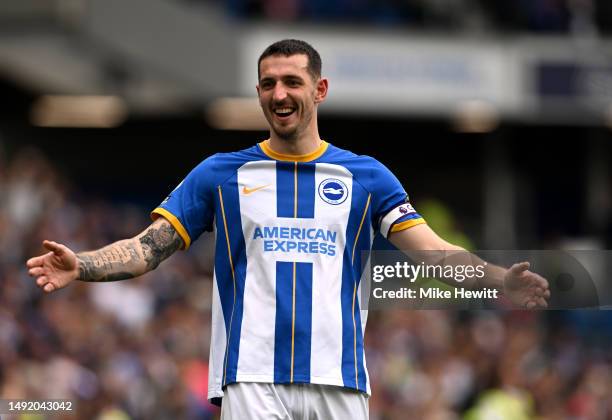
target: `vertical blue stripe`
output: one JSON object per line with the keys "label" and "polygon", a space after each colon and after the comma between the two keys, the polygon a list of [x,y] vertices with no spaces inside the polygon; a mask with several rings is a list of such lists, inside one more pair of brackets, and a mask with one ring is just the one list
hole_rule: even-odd
{"label": "vertical blue stripe", "polygon": [[313,263],[296,263],[296,287],[295,330],[294,353],[294,382],[310,382],[311,362],[311,345],[312,323],[312,289]]}
{"label": "vertical blue stripe", "polygon": [[223,382],[228,384],[236,381],[238,359],[241,328],[243,312],[243,296],[245,287],[246,271],[246,252],[245,241],[242,230],[240,210],[239,191],[237,181],[237,173],[222,184],[222,191],[224,208],[228,231],[236,285],[236,293],[234,297],[234,285],[228,253],[225,229],[218,192],[215,191],[216,212],[215,216],[217,232],[215,260],[215,271],[227,336],[227,345],[228,349],[224,358],[224,375],[227,374]]}
{"label": "vertical blue stripe", "polygon": [[[312,298],[312,263],[299,263],[276,261],[276,314],[274,368],[274,379],[275,383],[309,382],[311,366]],[[297,164],[293,162],[277,162],[277,217],[300,218],[314,218],[315,180],[315,164]],[[297,197],[296,194],[296,168],[297,170]]]}
{"label": "vertical blue stripe", "polygon": [[[358,296],[355,296],[355,303],[353,312],[353,300],[355,287],[358,287],[362,269],[362,261],[361,254],[363,250],[368,250],[370,246],[370,220],[371,208],[369,208],[360,231],[355,253],[354,265],[352,262],[352,250],[363,215],[367,201],[368,193],[360,184],[353,182],[352,199],[346,234],[346,244],[343,255],[342,283],[341,288],[342,322],[342,373],[344,385],[365,392],[367,392],[364,362],[363,339],[360,311],[358,300]],[[355,362],[355,353],[358,358]],[[355,371],[357,365],[357,376]]]}
{"label": "vertical blue stripe", "polygon": [[310,382],[311,358],[312,310],[312,278],[313,268],[312,263],[295,263],[296,270],[295,287],[295,326],[293,322],[294,311],[293,304],[293,271],[294,263],[276,261],[276,314],[275,337],[274,370],[274,383],[291,383],[292,351],[293,347],[293,382]]}
{"label": "vertical blue stripe", "polygon": [[276,261],[276,309],[275,332],[274,365],[274,383],[290,383],[291,356],[291,344],[293,303],[292,299],[293,289],[293,262],[288,262]]}
{"label": "vertical blue stripe", "polygon": [[295,185],[295,162],[290,162],[278,161],[276,164],[277,186],[277,217],[294,217]]}
{"label": "vertical blue stripe", "polygon": [[297,216],[300,218],[314,218],[315,198],[317,193],[315,190],[315,164],[307,162],[308,163],[298,163],[298,212]]}

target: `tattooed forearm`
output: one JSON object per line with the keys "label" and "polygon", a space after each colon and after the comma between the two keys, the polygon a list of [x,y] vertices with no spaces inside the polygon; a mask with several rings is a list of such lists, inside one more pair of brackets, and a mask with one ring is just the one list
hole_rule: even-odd
{"label": "tattooed forearm", "polygon": [[114,281],[132,278],[138,275],[138,264],[142,259],[137,249],[137,242],[133,240],[127,240],[110,245],[97,251],[79,254],[77,256],[79,267],[79,279],[85,281]]}
{"label": "tattooed forearm", "polygon": [[147,270],[151,270],[157,267],[160,263],[171,255],[180,248],[182,244],[182,240],[174,228],[167,221],[153,226],[148,229],[144,235],[139,238],[147,268]]}
{"label": "tattooed forearm", "polygon": [[165,259],[171,255],[182,246],[183,241],[176,231],[167,220],[161,218],[156,221],[144,232],[134,238],[117,242],[96,251],[81,253],[77,254],[79,269],[79,280],[97,282],[115,281],[133,278],[145,273],[155,268]]}

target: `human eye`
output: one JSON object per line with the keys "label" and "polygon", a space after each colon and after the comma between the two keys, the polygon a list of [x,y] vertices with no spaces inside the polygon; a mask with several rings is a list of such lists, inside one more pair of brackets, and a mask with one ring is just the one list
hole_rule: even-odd
{"label": "human eye", "polygon": [[270,79],[265,79],[260,82],[260,87],[265,90],[271,89],[274,85],[274,81]]}
{"label": "human eye", "polygon": [[300,79],[295,78],[291,78],[286,81],[288,87],[297,87],[301,85],[302,84]]}

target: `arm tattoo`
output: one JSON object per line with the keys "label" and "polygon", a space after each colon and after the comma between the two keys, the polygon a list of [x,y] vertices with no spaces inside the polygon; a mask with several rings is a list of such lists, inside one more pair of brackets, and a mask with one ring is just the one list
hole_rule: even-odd
{"label": "arm tattoo", "polygon": [[182,244],[182,240],[174,228],[167,222],[156,226],[149,228],[145,234],[139,239],[142,246],[143,255],[146,262],[147,270],[155,269],[160,263],[171,255],[180,248]]}
{"label": "arm tattoo", "polygon": [[136,245],[133,240],[129,240],[110,245],[98,251],[77,255],[77,259],[79,266],[79,279],[83,281],[90,281],[101,282],[122,280],[136,277],[131,269],[141,258],[136,248]]}
{"label": "arm tattoo", "polygon": [[183,242],[181,238],[169,222],[163,221],[154,224],[141,237],[122,241],[112,244],[96,251],[78,254],[77,259],[79,267],[79,275],[78,279],[83,281],[100,282],[117,281],[136,277],[155,268],[165,259],[171,255],[182,246]]}

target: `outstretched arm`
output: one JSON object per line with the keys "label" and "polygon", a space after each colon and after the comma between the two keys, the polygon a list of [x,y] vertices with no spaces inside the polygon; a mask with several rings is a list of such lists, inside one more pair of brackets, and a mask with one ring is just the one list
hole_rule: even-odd
{"label": "outstretched arm", "polygon": [[50,251],[46,254],[29,259],[26,264],[30,275],[36,278],[36,284],[46,292],[52,292],[64,287],[74,280],[97,282],[114,281],[134,278],[154,269],[183,245],[183,241],[169,222],[165,218],[160,217],[141,233],[133,238],[119,241],[95,251],[84,252],[76,254],[66,246],[52,241],[44,241],[42,245]]}
{"label": "outstretched arm", "polygon": [[529,262],[523,262],[515,264],[508,269],[488,263],[486,265],[482,259],[460,247],[449,243],[440,237],[426,224],[421,224],[405,230],[391,233],[388,238],[392,244],[402,251],[410,251],[411,256],[416,257],[428,264],[465,265],[485,265],[485,277],[477,282],[466,282],[465,286],[471,288],[494,288],[505,294],[508,299],[518,306],[530,309],[538,307],[543,308],[547,307],[547,300],[550,296],[548,281],[536,273],[529,271]]}

